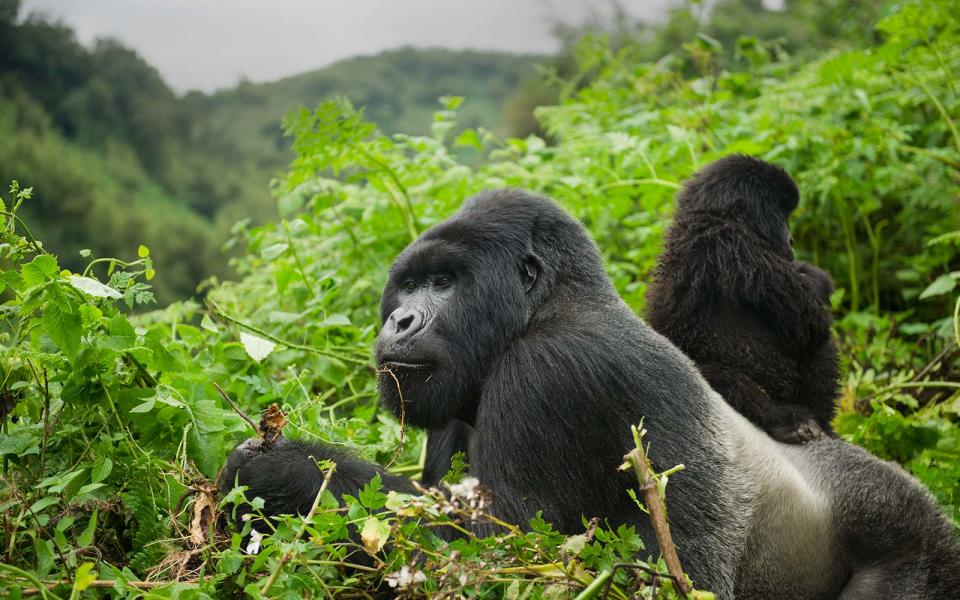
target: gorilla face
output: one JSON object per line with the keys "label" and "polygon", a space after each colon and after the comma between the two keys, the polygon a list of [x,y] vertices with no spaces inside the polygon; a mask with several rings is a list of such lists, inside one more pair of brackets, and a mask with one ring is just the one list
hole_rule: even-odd
{"label": "gorilla face", "polygon": [[[520,334],[534,307],[532,292],[540,274],[539,262],[529,253],[531,228],[522,223],[496,224],[469,223],[469,209],[426,232],[399,256],[391,269],[381,302],[382,329],[377,341],[375,353],[380,376],[379,384],[382,402],[398,416],[417,426],[438,428],[454,417],[472,424],[483,383],[495,358]],[[498,244],[484,243],[496,237]]]}

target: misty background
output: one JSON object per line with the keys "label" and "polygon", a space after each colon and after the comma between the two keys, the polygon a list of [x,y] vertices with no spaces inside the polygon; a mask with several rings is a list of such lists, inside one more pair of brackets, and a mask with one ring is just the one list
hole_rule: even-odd
{"label": "misty background", "polygon": [[[608,18],[618,9],[613,3],[584,0],[391,0],[355,0],[348,2],[297,0],[234,0],[226,2],[179,0],[85,0],[26,0],[24,11],[37,11],[65,21],[83,44],[90,44],[98,37],[111,36],[134,49],[156,67],[177,92],[196,90],[210,92],[237,84],[242,79],[263,83],[326,66],[338,60],[404,46],[503,51],[524,54],[546,54],[558,52],[562,44],[553,32],[558,24],[575,24]],[[633,18],[655,21],[664,17],[668,0],[628,0],[619,7]]]}

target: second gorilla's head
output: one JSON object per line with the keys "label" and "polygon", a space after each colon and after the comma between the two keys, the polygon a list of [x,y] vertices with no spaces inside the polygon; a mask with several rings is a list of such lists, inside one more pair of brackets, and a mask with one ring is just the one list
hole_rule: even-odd
{"label": "second gorilla's head", "polygon": [[677,198],[677,219],[683,219],[687,214],[699,212],[720,213],[726,218],[733,217],[743,219],[770,244],[792,256],[790,232],[787,226],[787,219],[799,203],[799,192],[796,184],[783,168],[748,155],[734,154],[715,161],[697,172],[684,186]]}

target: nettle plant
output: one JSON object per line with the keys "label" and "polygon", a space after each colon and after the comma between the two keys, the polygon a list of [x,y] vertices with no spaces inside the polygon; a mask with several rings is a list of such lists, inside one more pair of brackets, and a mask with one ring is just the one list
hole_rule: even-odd
{"label": "nettle plant", "polygon": [[[173,474],[186,468],[186,459],[178,467],[176,446],[204,424],[223,431],[222,417],[213,419],[196,410],[197,404],[167,400],[157,379],[160,373],[179,366],[179,357],[168,348],[168,334],[161,330],[136,327],[120,307],[131,309],[153,301],[147,280],[154,275],[148,248],[140,247],[136,260],[92,259],[82,275],[63,271],[16,213],[32,192],[13,183],[9,205],[3,205],[0,250],[3,266],[0,282],[4,294],[2,336],[2,437],[0,443],[3,466],[2,510],[5,517],[5,562],[32,566],[36,578],[58,577],[75,570],[89,572],[97,557],[121,563],[156,560],[163,550],[145,547],[168,528],[162,522],[170,500],[184,488]],[[151,402],[162,402],[171,409],[160,418],[139,407]],[[104,284],[94,274],[100,268],[108,278]]]}

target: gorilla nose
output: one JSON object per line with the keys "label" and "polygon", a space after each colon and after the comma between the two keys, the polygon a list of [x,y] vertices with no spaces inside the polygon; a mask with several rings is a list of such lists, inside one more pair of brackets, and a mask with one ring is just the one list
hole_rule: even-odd
{"label": "gorilla nose", "polygon": [[405,308],[401,307],[394,311],[388,319],[388,323],[385,329],[392,341],[396,342],[412,336],[424,328],[425,320],[424,315],[420,310],[413,308]]}

